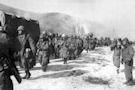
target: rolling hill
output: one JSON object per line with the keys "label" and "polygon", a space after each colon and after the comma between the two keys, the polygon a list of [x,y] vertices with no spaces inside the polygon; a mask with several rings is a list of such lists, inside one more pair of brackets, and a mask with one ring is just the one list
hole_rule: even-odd
{"label": "rolling hill", "polygon": [[46,30],[50,32],[60,33],[73,34],[80,34],[78,35],[86,34],[90,32],[92,32],[99,36],[103,36],[107,35],[106,32],[107,31],[105,27],[104,26],[104,25],[94,22],[86,21],[81,21],[77,20],[71,16],[69,15],[63,14],[65,13],[60,13],[56,12],[46,13],[40,14],[27,11],[20,10],[15,8],[11,7],[1,4],[0,5],[0,10],[1,10],[7,13],[8,14],[15,15],[21,17],[23,17],[27,19],[31,19],[38,20],[39,22],[41,32],[42,31]]}

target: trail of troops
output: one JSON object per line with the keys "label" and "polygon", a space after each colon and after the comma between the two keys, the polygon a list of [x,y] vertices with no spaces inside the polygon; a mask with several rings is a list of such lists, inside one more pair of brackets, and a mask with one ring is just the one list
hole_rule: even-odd
{"label": "trail of troops", "polygon": [[[13,84],[11,79],[10,76],[14,75],[19,84],[20,83],[21,83],[23,78],[24,79],[29,79],[31,76],[30,70],[35,66],[38,61],[41,65],[42,71],[45,72],[47,71],[47,67],[50,62],[50,60],[52,57],[56,59],[58,58],[62,58],[63,62],[63,64],[68,64],[69,59],[70,60],[76,60],[81,54],[84,49],[88,52],[93,50],[97,47],[109,46],[112,51],[114,51],[113,57],[113,61],[114,65],[117,69],[117,73],[119,73],[120,63],[124,64],[125,70],[125,76],[126,80],[125,84],[130,85],[132,84],[133,79],[132,72],[133,64],[134,50],[132,46],[133,42],[128,40],[128,38],[121,39],[121,38],[116,39],[112,40],[112,39],[108,37],[104,37],[98,38],[92,33],[89,34],[85,36],[81,36],[73,34],[67,35],[66,34],[52,33],[44,31],[40,33],[40,37],[35,44],[33,37],[30,35],[33,35],[25,32],[26,27],[20,24],[17,28],[17,37],[14,36],[12,29],[10,31],[11,26],[7,26],[6,30],[1,24],[0,31],[0,90],[13,90]],[[16,67],[17,65],[24,69],[25,73],[25,77],[21,77],[19,74],[18,68]],[[16,36],[16,32],[14,32],[15,34]],[[12,22],[11,24],[8,25],[12,25]]]}

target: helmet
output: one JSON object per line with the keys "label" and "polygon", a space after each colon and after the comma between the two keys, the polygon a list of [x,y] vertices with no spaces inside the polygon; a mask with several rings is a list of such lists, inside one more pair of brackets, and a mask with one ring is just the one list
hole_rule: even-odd
{"label": "helmet", "polygon": [[89,33],[91,34],[88,36],[93,37],[93,33]]}
{"label": "helmet", "polygon": [[17,29],[19,32],[20,30],[23,31],[24,30],[24,26],[22,25],[20,25]]}
{"label": "helmet", "polygon": [[64,34],[62,34],[63,39],[66,35]]}
{"label": "helmet", "polygon": [[[126,43],[126,44],[129,44],[129,41],[128,38],[124,38],[123,41],[124,44]],[[125,42],[125,43],[124,42]]]}
{"label": "helmet", "polygon": [[41,34],[40,37],[40,39],[43,39],[44,35],[45,34]]}
{"label": "helmet", "polygon": [[43,31],[42,34],[46,34],[46,31]]}
{"label": "helmet", "polygon": [[124,38],[123,41],[129,42],[128,38]]}

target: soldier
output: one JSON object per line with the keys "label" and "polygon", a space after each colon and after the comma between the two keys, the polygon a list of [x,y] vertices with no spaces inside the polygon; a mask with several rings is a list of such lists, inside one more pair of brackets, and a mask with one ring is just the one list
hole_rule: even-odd
{"label": "soldier", "polygon": [[58,37],[56,42],[55,43],[55,47],[56,55],[55,53],[57,59],[58,58],[60,57],[60,52],[59,54],[60,49],[61,37]]}
{"label": "soldier", "polygon": [[75,59],[76,57],[75,56],[75,52],[74,54],[76,47],[75,46],[76,40],[75,42],[75,37],[73,35],[69,38],[68,38],[67,42],[69,45],[69,59]]}
{"label": "soldier", "polygon": [[49,47],[50,54],[50,58],[52,56],[53,58],[55,54],[54,41],[54,37],[55,39],[54,34],[50,33],[49,36],[49,37],[50,49]]}
{"label": "soldier", "polygon": [[55,48],[55,44],[56,38],[54,33],[53,33],[50,38],[50,42],[49,40],[50,44],[50,51],[49,49],[50,53],[50,56],[53,56],[51,57],[56,58]]}
{"label": "soldier", "polygon": [[19,55],[21,60],[20,60],[22,65],[24,68],[26,75],[22,78],[25,79],[29,79],[31,75],[29,68],[30,70],[29,66],[29,62],[28,64],[29,61],[26,61],[29,59],[26,59],[25,54],[25,52],[26,48],[30,48],[32,50],[33,58],[36,54],[36,48],[34,42],[35,41],[31,38],[30,34],[26,34],[24,31],[24,27],[25,26],[21,25],[17,28],[18,32],[18,39],[21,45],[21,47],[19,51]]}
{"label": "soldier", "polygon": [[93,34],[90,35],[89,44],[89,50],[94,50],[96,45],[95,38],[94,40]]}
{"label": "soldier", "polygon": [[104,46],[104,38],[102,36],[100,39],[100,46]]}
{"label": "soldier", "polygon": [[64,35],[63,38],[62,45],[61,43],[62,46],[61,47],[60,54],[63,60],[64,60],[64,64],[67,64],[67,61],[69,57],[69,52],[68,48],[69,46],[67,42],[68,37]]}
{"label": "soldier", "polygon": [[76,39],[76,45],[75,56],[78,57],[79,57],[79,56],[83,50],[83,43],[82,39],[78,36]]}
{"label": "soldier", "polygon": [[71,41],[72,45],[71,43],[72,47],[72,52],[73,50],[72,57],[74,59],[76,59],[76,56],[75,53],[76,55],[75,51],[77,50],[78,52],[77,48],[78,50],[77,46],[78,48],[77,41],[77,36],[75,34],[72,39],[72,43]]}
{"label": "soldier", "polygon": [[10,73],[8,68],[9,68],[7,64],[4,60],[10,58],[6,56],[9,56],[9,50],[8,41],[7,34],[4,30],[3,32],[3,28],[1,26],[0,28],[0,90],[13,90],[13,85],[12,81],[10,77]]}
{"label": "soldier", "polygon": [[54,43],[53,42],[54,46],[55,54],[55,59],[58,58],[59,58],[59,43],[58,45],[59,39],[58,34],[56,34],[54,40],[53,39]]}
{"label": "soldier", "polygon": [[78,52],[78,56],[79,55],[82,53],[83,49],[83,42],[82,38],[79,37],[79,43],[78,43],[79,45],[78,50],[79,48]]}
{"label": "soldier", "polygon": [[119,74],[120,62],[121,50],[121,44],[117,39],[117,42],[115,46],[114,47],[113,59],[113,63],[114,65],[117,69],[117,73]]}
{"label": "soldier", "polygon": [[84,41],[84,46],[88,54],[89,48],[89,37],[87,36]]}
{"label": "soldier", "polygon": [[110,47],[110,50],[113,51],[114,50],[116,45],[117,45],[117,39],[114,39]]}
{"label": "soldier", "polygon": [[133,78],[132,74],[133,64],[134,50],[132,46],[130,44],[129,46],[129,41],[127,38],[123,39],[122,45],[123,43],[122,56],[122,65],[124,62],[125,71],[124,69],[125,73],[126,80],[125,84],[130,85],[132,85]]}
{"label": "soldier", "polygon": [[56,39],[55,44],[55,52],[56,54],[55,53],[56,58],[59,58],[60,56],[60,51],[63,40],[62,39],[62,35],[60,33],[58,37],[56,37],[55,41]]}
{"label": "soldier", "polygon": [[79,45],[80,41],[78,37],[76,38],[75,39],[75,43],[76,41],[75,45],[75,49],[74,54],[77,59],[79,56]]}
{"label": "soldier", "polygon": [[37,44],[37,47],[39,51],[38,58],[39,61],[42,67],[42,70],[45,72],[47,68],[47,66],[49,62],[50,52],[49,53],[50,48],[49,50],[50,47],[48,46],[50,46],[48,37],[45,36],[45,33],[44,33],[40,35],[40,38]]}

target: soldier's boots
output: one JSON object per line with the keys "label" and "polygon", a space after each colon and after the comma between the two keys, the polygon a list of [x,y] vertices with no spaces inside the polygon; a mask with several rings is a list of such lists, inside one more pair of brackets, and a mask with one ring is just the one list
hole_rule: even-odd
{"label": "soldier's boots", "polygon": [[26,72],[26,75],[22,78],[25,79],[29,79],[31,77],[31,73],[30,72]]}
{"label": "soldier's boots", "polygon": [[64,58],[64,64],[67,64],[67,58]]}
{"label": "soldier's boots", "polygon": [[129,86],[135,85],[134,84],[134,82],[132,81],[129,82],[125,84]]}
{"label": "soldier's boots", "polygon": [[47,65],[43,66],[42,67],[42,71],[45,72],[46,72],[47,68]]}
{"label": "soldier's boots", "polygon": [[64,62],[64,64],[67,64],[67,62]]}
{"label": "soldier's boots", "polygon": [[59,55],[57,53],[55,56],[55,59],[58,59],[59,57]]}
{"label": "soldier's boots", "polygon": [[56,53],[55,54],[55,59],[59,58],[58,57]]}
{"label": "soldier's boots", "polygon": [[119,68],[116,70],[117,74],[119,74]]}
{"label": "soldier's boots", "polygon": [[75,60],[76,58],[75,54],[74,56],[73,54],[72,59]]}
{"label": "soldier's boots", "polygon": [[46,72],[48,64],[49,64],[49,57],[47,57],[47,60],[43,60],[41,64],[42,68],[42,71],[45,72]]}

